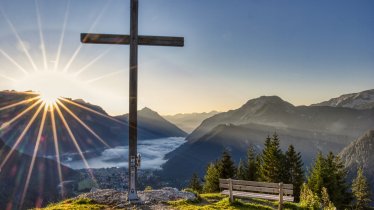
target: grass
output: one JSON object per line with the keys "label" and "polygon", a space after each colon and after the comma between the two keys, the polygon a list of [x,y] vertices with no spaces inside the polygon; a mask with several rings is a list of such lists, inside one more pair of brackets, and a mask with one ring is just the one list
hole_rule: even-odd
{"label": "grass", "polygon": [[[173,209],[186,210],[214,210],[218,209],[237,210],[268,210],[277,209],[278,202],[274,202],[260,199],[251,199],[245,200],[237,199],[232,203],[229,202],[228,196],[217,193],[209,193],[207,194],[202,194],[198,195],[198,199],[191,201],[184,200],[170,201],[165,203]],[[70,199],[57,203],[48,205],[47,207],[40,209],[33,209],[36,210],[98,210],[111,209],[110,206],[102,205],[98,204],[93,201],[89,199],[83,198],[78,199]],[[302,208],[296,203],[285,202],[284,207],[285,210],[303,210],[306,208]]]}
{"label": "grass", "polygon": [[82,198],[80,199],[70,199],[57,203],[48,205],[47,207],[40,209],[34,209],[37,210],[99,210],[108,209],[109,207],[105,205],[101,205],[96,203],[89,199]]}
{"label": "grass", "polygon": [[274,208],[256,203],[252,203],[244,202],[239,199],[235,199],[234,203],[230,203],[228,197],[220,194],[221,193],[211,193],[209,194],[201,194],[199,200],[193,201],[180,200],[176,201],[171,201],[167,202],[167,204],[177,209],[184,210],[210,210],[217,209],[238,210],[270,210]]}

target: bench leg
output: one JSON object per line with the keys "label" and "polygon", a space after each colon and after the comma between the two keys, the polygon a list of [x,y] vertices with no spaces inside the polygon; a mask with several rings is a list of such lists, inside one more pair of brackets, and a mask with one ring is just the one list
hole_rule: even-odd
{"label": "bench leg", "polygon": [[283,183],[279,183],[279,203],[278,210],[282,210],[283,202]]}
{"label": "bench leg", "polygon": [[229,179],[229,199],[231,203],[234,202],[233,192],[233,188],[232,181],[233,180]]}

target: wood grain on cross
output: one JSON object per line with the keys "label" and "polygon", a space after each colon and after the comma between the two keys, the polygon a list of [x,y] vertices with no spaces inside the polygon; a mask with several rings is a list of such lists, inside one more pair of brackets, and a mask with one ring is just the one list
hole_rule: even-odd
{"label": "wood grain on cross", "polygon": [[81,33],[81,43],[104,44],[113,44],[130,45],[130,59],[129,66],[130,70],[129,85],[129,161],[128,200],[131,201],[138,200],[136,186],[138,161],[137,152],[137,120],[138,76],[138,45],[165,46],[184,47],[184,38],[182,37],[145,36],[138,35],[138,0],[131,0],[130,29],[130,35],[104,34]]}

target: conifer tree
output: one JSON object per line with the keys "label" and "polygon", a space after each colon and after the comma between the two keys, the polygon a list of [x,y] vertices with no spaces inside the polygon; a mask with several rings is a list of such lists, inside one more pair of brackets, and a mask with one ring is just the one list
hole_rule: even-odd
{"label": "conifer tree", "polygon": [[370,196],[370,187],[365,176],[364,177],[362,168],[359,168],[357,172],[357,176],[356,177],[353,181],[352,186],[352,190],[355,200],[355,209],[360,210],[367,209],[368,206],[371,201]]}
{"label": "conifer tree", "polygon": [[284,178],[285,174],[284,165],[284,156],[281,150],[280,149],[279,143],[279,139],[276,133],[275,132],[272,138],[268,136],[265,142],[265,147],[262,154],[261,159],[260,178],[262,181],[269,182],[282,182]]}
{"label": "conifer tree", "polygon": [[234,163],[231,158],[231,156],[227,149],[225,149],[220,160],[218,161],[217,165],[219,173],[219,178],[226,179],[230,178],[234,178],[236,174],[236,169]]}
{"label": "conifer tree", "polygon": [[296,152],[293,146],[294,145],[290,145],[285,155],[286,157],[286,166],[287,164],[286,176],[284,180],[284,182],[293,184],[294,188],[294,196],[296,201],[299,201],[299,198],[301,187],[304,181],[304,176],[303,163],[301,159],[301,154]]}
{"label": "conifer tree", "polygon": [[202,191],[202,188],[199,177],[198,176],[196,173],[193,173],[193,174],[188,187],[199,193],[203,192]]}
{"label": "conifer tree", "polygon": [[348,190],[348,186],[346,182],[346,171],[343,164],[337,156],[330,152],[325,159],[320,152],[318,155],[311,172],[308,181],[308,185],[310,189],[320,197],[321,197],[322,188],[324,187],[326,188],[331,200],[339,210],[344,206],[349,204],[351,200],[351,196]]}
{"label": "conifer tree", "polygon": [[215,192],[219,192],[219,172],[216,164],[212,163],[208,166],[206,173],[204,177],[205,181],[203,187],[203,192],[208,193]]}
{"label": "conifer tree", "polygon": [[258,180],[257,179],[258,170],[257,159],[253,145],[250,145],[247,152],[247,171],[248,173],[247,180],[254,181]]}
{"label": "conifer tree", "polygon": [[237,169],[236,178],[240,180],[248,180],[248,170],[246,166],[246,163],[240,159]]}
{"label": "conifer tree", "polygon": [[324,168],[325,160],[321,152],[319,152],[313,165],[307,182],[308,188],[313,191],[311,192],[317,193],[320,198],[321,194],[320,193],[324,184],[323,180],[324,174]]}

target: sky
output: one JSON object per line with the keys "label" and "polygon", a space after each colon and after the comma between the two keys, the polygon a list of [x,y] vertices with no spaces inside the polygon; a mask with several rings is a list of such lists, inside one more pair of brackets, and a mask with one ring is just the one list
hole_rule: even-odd
{"label": "sky", "polygon": [[[139,109],[146,106],[162,114],[169,114],[211,111],[225,111],[238,108],[248,100],[264,95],[277,95],[295,105],[307,105],[320,102],[342,94],[361,91],[374,88],[374,1],[370,0],[167,0],[139,0],[139,35],[185,36],[185,48],[139,46]],[[60,97],[81,98],[90,103],[102,106],[109,114],[118,115],[128,112],[128,64],[129,46],[91,45],[80,43],[80,32],[128,34],[130,0],[0,0],[0,90],[36,90],[41,92],[58,93]]]}

